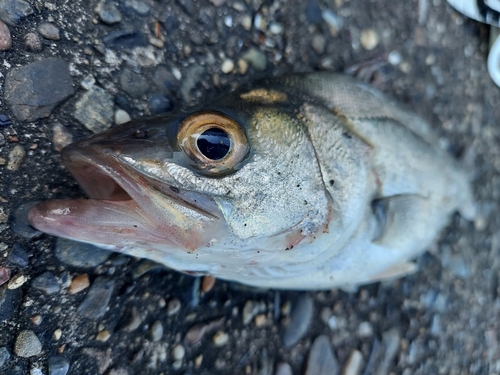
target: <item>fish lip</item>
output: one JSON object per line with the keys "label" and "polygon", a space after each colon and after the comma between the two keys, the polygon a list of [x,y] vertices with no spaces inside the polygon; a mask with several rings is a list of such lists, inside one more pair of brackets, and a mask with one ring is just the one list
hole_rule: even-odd
{"label": "fish lip", "polygon": [[[139,172],[129,165],[120,157],[120,153],[106,147],[75,143],[63,149],[61,155],[63,163],[77,181],[79,185],[91,199],[111,201],[121,201],[132,200],[136,202],[140,208],[144,208],[140,201],[134,197],[139,191],[144,191],[146,183],[152,189],[160,193],[168,199],[177,204],[197,211],[202,215],[216,219],[222,219],[222,214],[211,198],[203,195],[203,199],[210,199],[212,203],[210,210],[201,207],[185,196],[184,190],[163,181],[158,181]],[[169,189],[158,189],[159,184],[166,185]]]}

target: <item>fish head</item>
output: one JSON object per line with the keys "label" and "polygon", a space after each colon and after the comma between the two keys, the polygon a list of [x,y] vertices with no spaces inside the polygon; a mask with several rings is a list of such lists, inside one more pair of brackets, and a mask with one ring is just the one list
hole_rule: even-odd
{"label": "fish head", "polygon": [[306,239],[310,240],[328,224],[328,200],[313,146],[293,107],[285,96],[250,90],[228,96],[197,110],[126,123],[66,147],[62,152],[62,161],[90,199],[57,200],[41,202],[30,211],[29,220],[34,227],[47,233],[142,257],[163,261],[166,255],[207,252],[220,253],[219,262],[224,263],[226,255],[250,249],[266,252],[290,249]]}

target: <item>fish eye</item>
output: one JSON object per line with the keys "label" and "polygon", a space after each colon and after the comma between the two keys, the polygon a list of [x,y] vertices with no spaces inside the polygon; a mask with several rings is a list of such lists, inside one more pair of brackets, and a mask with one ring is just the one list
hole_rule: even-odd
{"label": "fish eye", "polygon": [[229,117],[217,112],[204,112],[196,113],[186,118],[180,126],[177,136],[180,147],[190,158],[200,170],[214,174],[220,174],[234,169],[244,158],[248,152],[248,144],[246,136],[242,128],[236,121]]}

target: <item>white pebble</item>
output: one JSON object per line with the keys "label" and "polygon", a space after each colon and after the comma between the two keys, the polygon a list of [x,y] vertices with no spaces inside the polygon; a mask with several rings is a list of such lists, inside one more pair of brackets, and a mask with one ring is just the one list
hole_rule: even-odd
{"label": "white pebble", "polygon": [[120,124],[126,123],[132,120],[131,119],[130,115],[127,112],[122,109],[117,109],[114,116],[115,120],[115,123],[119,125]]}
{"label": "white pebble", "polygon": [[181,344],[177,345],[173,348],[173,356],[175,360],[180,361],[184,358],[185,354],[185,349]]}
{"label": "white pebble", "polygon": [[360,42],[363,47],[364,48],[369,51],[374,49],[375,48],[376,48],[379,43],[379,37],[375,30],[371,29],[366,29],[361,32],[360,41]]}
{"label": "white pebble", "polygon": [[401,54],[397,51],[392,50],[388,55],[387,59],[390,64],[396,66],[400,64],[402,60],[402,58]]}
{"label": "white pebble", "polygon": [[221,69],[224,74],[227,74],[231,72],[234,68],[234,62],[230,59],[225,59],[222,64],[222,65]]}
{"label": "white pebble", "polygon": [[215,345],[219,347],[224,345],[228,342],[229,338],[229,336],[227,333],[220,331],[218,331],[213,337],[213,341]]}

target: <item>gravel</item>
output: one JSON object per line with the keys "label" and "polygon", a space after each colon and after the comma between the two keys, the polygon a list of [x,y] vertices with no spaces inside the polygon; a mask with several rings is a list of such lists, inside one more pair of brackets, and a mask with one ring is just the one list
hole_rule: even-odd
{"label": "gravel", "polygon": [[[277,2],[218,0],[206,2],[179,0],[169,2],[136,0],[111,1],[121,14],[121,21],[108,25],[93,8],[100,3],[77,0],[68,2],[1,0],[0,19],[8,29],[12,44],[7,52],[0,51],[2,102],[0,117],[0,208],[10,219],[0,221],[0,271],[9,278],[0,287],[0,374],[59,374],[52,357],[63,357],[62,371],[73,374],[180,374],[289,373],[304,375],[317,337],[325,335],[341,374],[498,374],[500,356],[498,331],[500,224],[500,148],[500,91],[489,78],[485,63],[488,49],[488,27],[462,17],[444,1],[411,0],[406,2],[353,0]],[[468,167],[480,213],[473,223],[456,216],[428,253],[416,258],[420,271],[401,280],[364,286],[351,293],[337,290],[306,293],[313,307],[296,327],[305,327],[297,339],[285,346],[282,339],[303,293],[248,289],[220,280],[200,294],[200,279],[120,254],[57,240],[32,229],[26,222],[30,201],[85,197],[61,162],[60,151],[71,139],[78,140],[111,125],[119,108],[135,119],[201,104],[218,95],[254,78],[322,69],[347,71],[377,87],[430,121],[444,145]],[[17,351],[16,340],[27,329],[43,343],[43,350],[29,358],[23,357],[30,350]],[[47,272],[54,274],[61,289],[53,295],[34,289],[35,279]],[[135,306],[142,322],[130,333],[121,329],[130,306]],[[141,78],[132,81],[147,84],[124,88],[120,80],[126,68]],[[71,295],[70,283],[85,272],[90,286]],[[226,344],[218,348],[212,339],[217,332],[228,335]],[[94,91],[101,92],[94,99],[82,104],[83,96]],[[0,26],[0,45],[6,48],[6,30]],[[35,68],[51,65],[54,60],[60,61],[45,74]],[[185,353],[174,358],[173,347],[182,346]],[[263,310],[244,309],[249,300]],[[15,255],[19,245],[28,256]],[[48,23],[60,31],[43,29]],[[58,340],[53,335],[58,329],[62,333]],[[159,339],[159,323],[164,331]]]}

